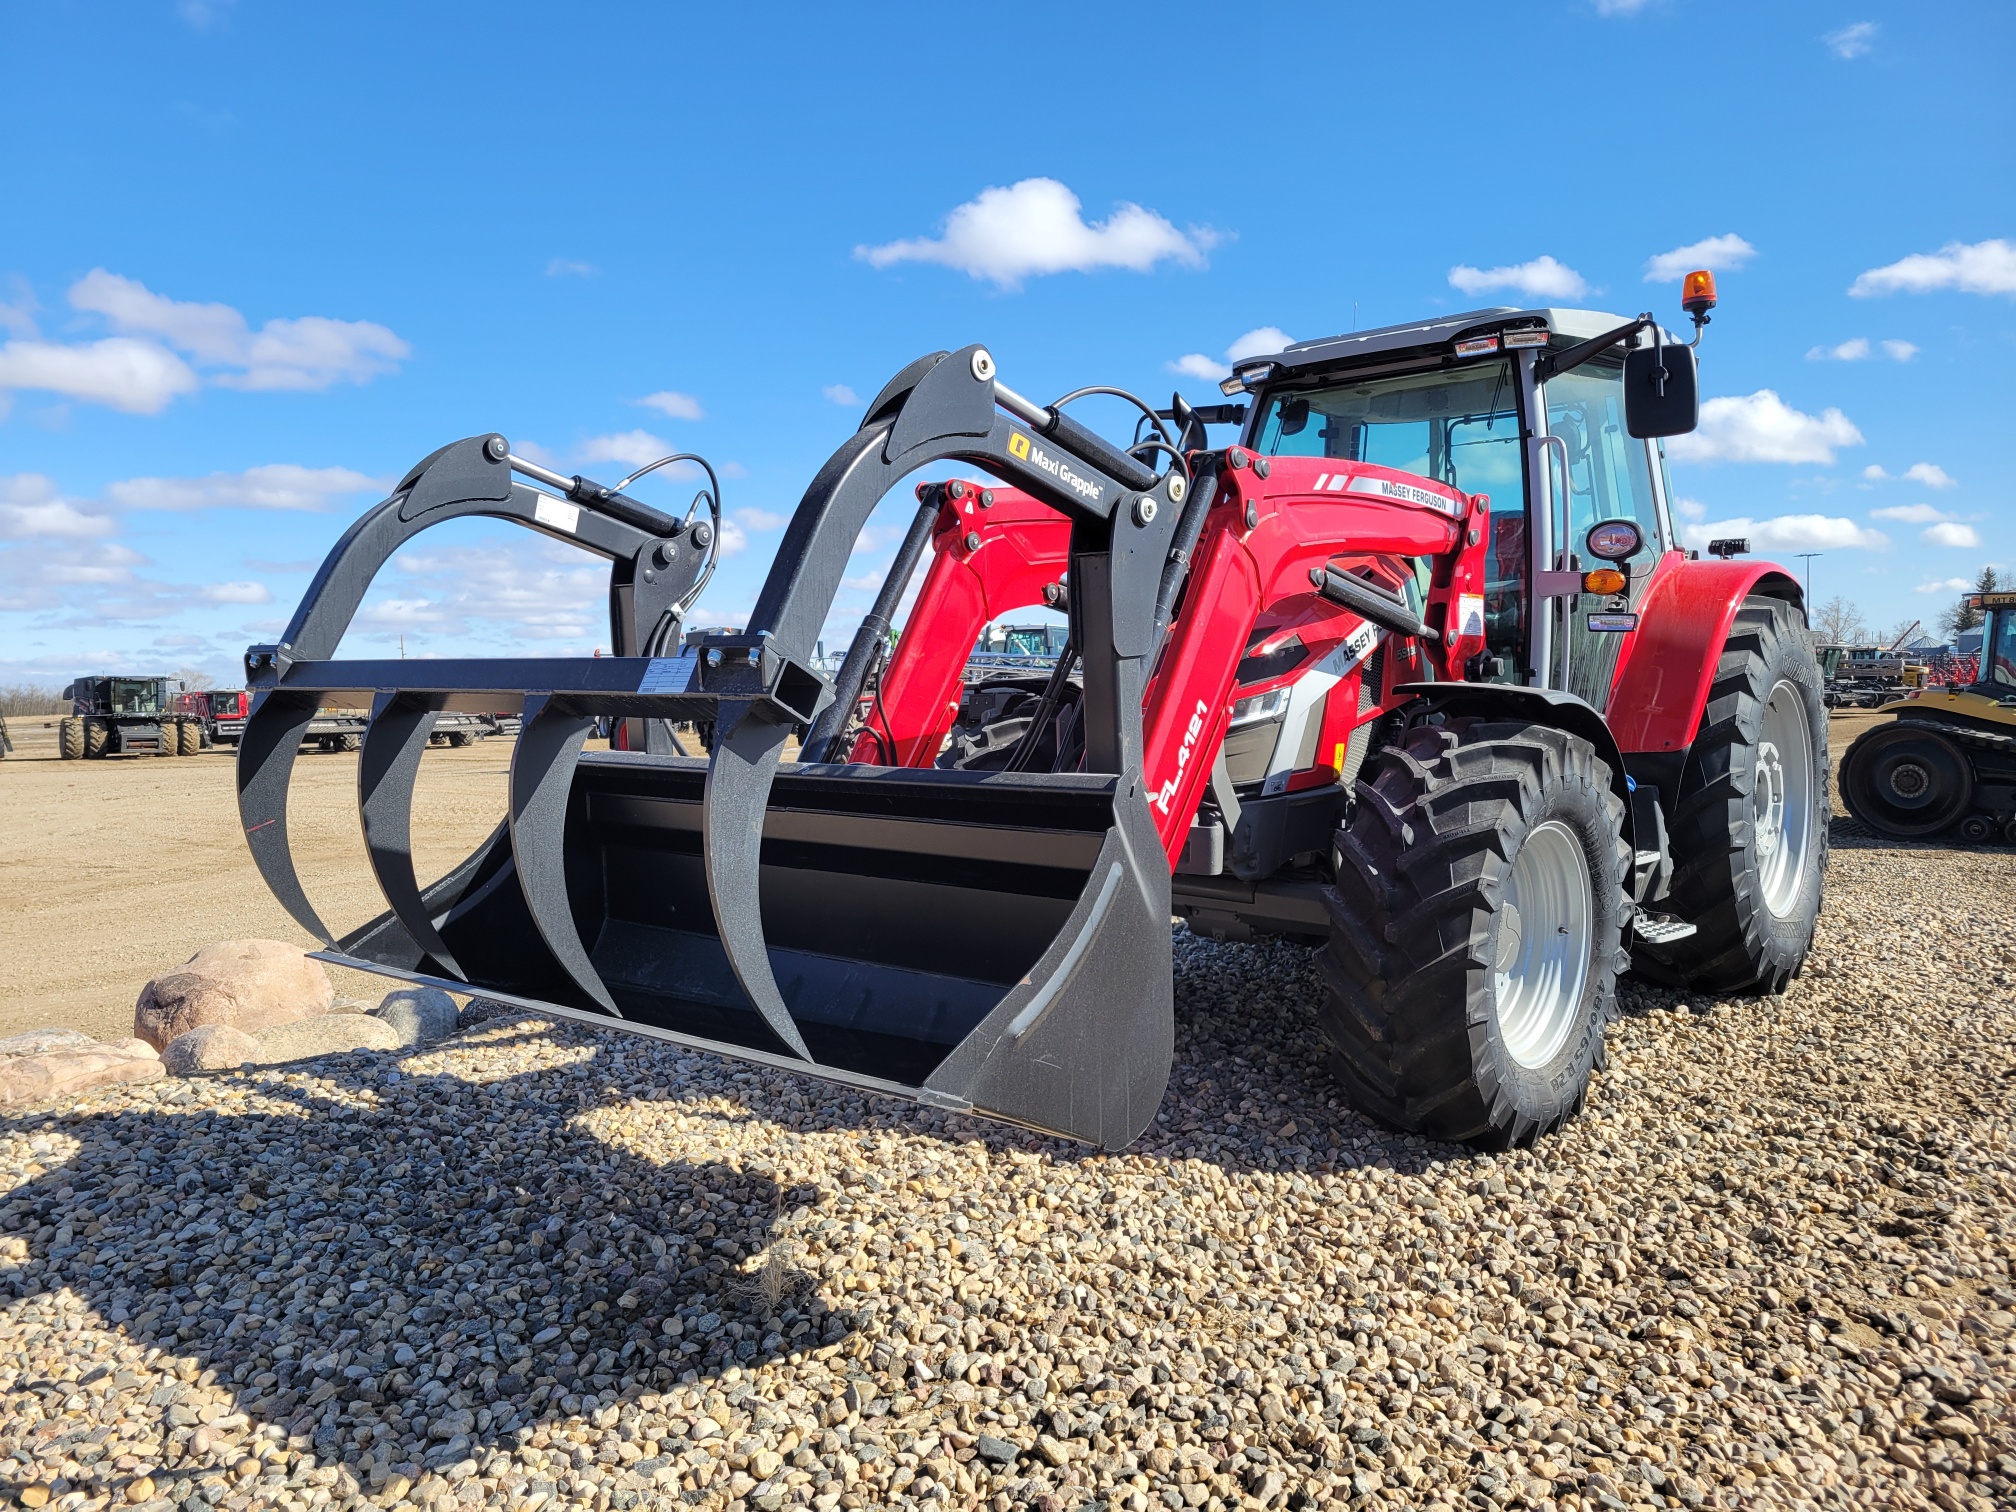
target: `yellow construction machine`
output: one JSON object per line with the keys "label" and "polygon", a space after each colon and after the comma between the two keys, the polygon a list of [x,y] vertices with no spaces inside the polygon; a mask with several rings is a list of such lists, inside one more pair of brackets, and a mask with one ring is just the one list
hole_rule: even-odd
{"label": "yellow construction machine", "polygon": [[1952,832],[1969,841],[2016,840],[2016,592],[1983,592],[1967,600],[1983,614],[1981,651],[1973,682],[1922,687],[1916,695],[1892,707],[1890,719],[1860,735],[1843,758],[1839,776],[1841,796],[1851,813],[1882,835],[1913,840]]}

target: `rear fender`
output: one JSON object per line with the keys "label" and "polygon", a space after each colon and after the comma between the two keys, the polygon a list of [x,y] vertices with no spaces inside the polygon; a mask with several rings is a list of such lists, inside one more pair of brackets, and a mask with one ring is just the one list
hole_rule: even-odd
{"label": "rear fender", "polygon": [[1804,614],[1804,596],[1796,579],[1784,569],[1766,562],[1689,560],[1676,551],[1662,560],[1638,610],[1638,623],[1622,647],[1608,702],[1615,741],[1622,750],[1634,753],[1684,752],[1691,744],[1705,708],[1724,644],[1740,606],[1752,595],[1782,599]]}
{"label": "rear fender", "polygon": [[1451,717],[1509,718],[1549,726],[1588,741],[1609,767],[1612,788],[1623,807],[1623,831],[1627,842],[1636,843],[1630,782],[1619,745],[1603,716],[1583,699],[1563,691],[1494,684],[1413,683],[1400,685],[1393,692],[1421,700],[1405,712],[1416,714],[1431,712]]}

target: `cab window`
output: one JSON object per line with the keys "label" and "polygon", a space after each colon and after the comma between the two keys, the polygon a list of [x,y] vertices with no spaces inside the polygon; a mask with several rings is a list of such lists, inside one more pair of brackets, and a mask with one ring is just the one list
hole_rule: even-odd
{"label": "cab window", "polygon": [[1663,546],[1646,443],[1628,436],[1624,423],[1621,363],[1591,361],[1549,380],[1545,386],[1548,434],[1563,441],[1568,464],[1569,535],[1559,548],[1586,555],[1583,544],[1588,529],[1598,521],[1623,518],[1637,522],[1646,542],[1634,567],[1642,573]]}

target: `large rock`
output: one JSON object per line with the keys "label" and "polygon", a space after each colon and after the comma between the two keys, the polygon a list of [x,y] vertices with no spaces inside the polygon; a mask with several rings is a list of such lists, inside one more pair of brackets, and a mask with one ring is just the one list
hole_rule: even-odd
{"label": "large rock", "polygon": [[333,984],[325,969],[298,947],[277,941],[253,939],[221,942],[201,949],[180,967],[149,982],[137,1001],[134,1034],[163,1050],[178,1036],[210,1023],[227,1024],[252,1034],[329,1012],[334,999]]}
{"label": "large rock", "polygon": [[55,1049],[38,1054],[10,1055],[0,1059],[0,1108],[72,1095],[104,1086],[156,1081],[166,1073],[153,1047],[138,1038],[119,1042]]}
{"label": "large rock", "polygon": [[391,1027],[399,1034],[401,1046],[407,1048],[429,1045],[454,1033],[458,1027],[459,1017],[457,1006],[447,992],[437,988],[420,986],[398,989],[388,993],[370,1014]]}
{"label": "large rock", "polygon": [[60,1049],[79,1049],[97,1044],[90,1036],[74,1029],[52,1027],[28,1031],[0,1039],[0,1058],[23,1055],[37,1055]]}
{"label": "large rock", "polygon": [[204,1025],[176,1037],[160,1055],[167,1073],[180,1076],[231,1069],[256,1061],[260,1054],[260,1041],[252,1035],[229,1024],[214,1023]]}
{"label": "large rock", "polygon": [[253,1064],[277,1064],[363,1050],[395,1050],[403,1047],[399,1032],[386,1022],[368,1014],[332,1013],[273,1028],[260,1035]]}

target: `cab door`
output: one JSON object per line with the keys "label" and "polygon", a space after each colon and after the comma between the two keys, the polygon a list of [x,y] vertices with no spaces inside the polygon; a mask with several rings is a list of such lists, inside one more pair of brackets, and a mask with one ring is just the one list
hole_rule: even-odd
{"label": "cab door", "polygon": [[[1556,467],[1565,453],[1568,533],[1554,548],[1568,558],[1564,565],[1586,570],[1603,564],[1589,557],[1584,543],[1589,527],[1603,520],[1626,519],[1638,524],[1643,543],[1637,556],[1618,565],[1629,572],[1629,590],[1615,598],[1579,594],[1568,623],[1568,690],[1600,710],[1606,708],[1621,646],[1633,623],[1658,558],[1665,549],[1648,442],[1630,437],[1625,427],[1622,363],[1598,359],[1546,380],[1542,392],[1549,443]],[[1556,481],[1551,505],[1558,510],[1560,482]]]}

